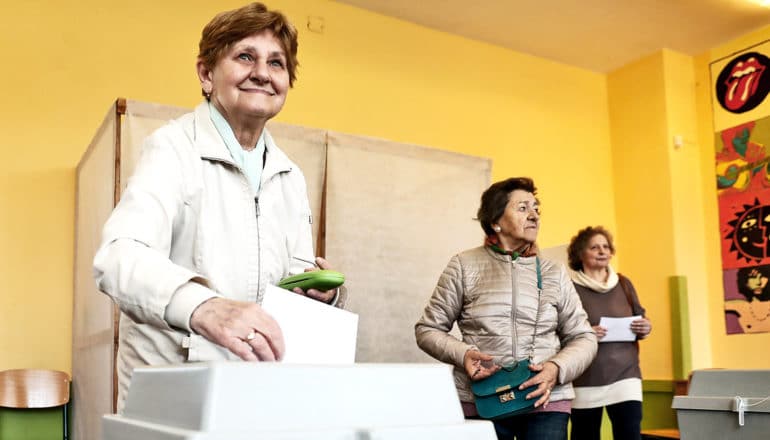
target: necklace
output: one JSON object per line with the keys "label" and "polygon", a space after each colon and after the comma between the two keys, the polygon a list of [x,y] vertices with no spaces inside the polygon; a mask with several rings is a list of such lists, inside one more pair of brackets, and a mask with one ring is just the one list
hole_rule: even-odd
{"label": "necklace", "polygon": [[[750,312],[753,318],[757,321],[763,321],[770,317],[770,306],[765,306],[765,313],[764,317],[758,317],[754,312],[754,308],[753,303],[752,301],[749,305]],[[758,301],[759,304],[763,304],[763,306],[765,305],[763,301]]]}

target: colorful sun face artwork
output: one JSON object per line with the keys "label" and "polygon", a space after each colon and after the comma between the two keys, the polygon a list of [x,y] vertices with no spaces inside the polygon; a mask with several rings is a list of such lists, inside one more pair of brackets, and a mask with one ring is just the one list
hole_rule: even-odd
{"label": "colorful sun face artwork", "polygon": [[737,260],[743,258],[748,263],[761,261],[770,255],[770,249],[768,249],[768,236],[770,233],[770,205],[760,205],[759,199],[755,199],[754,204],[750,205],[744,205],[744,210],[739,209],[734,220],[728,222],[727,224],[732,227],[728,232],[726,239],[730,240],[730,246],[729,251],[735,253]]}

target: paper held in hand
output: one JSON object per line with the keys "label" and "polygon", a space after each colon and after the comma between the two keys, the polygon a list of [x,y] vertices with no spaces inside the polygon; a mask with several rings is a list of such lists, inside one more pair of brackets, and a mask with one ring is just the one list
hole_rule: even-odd
{"label": "paper held in hand", "polygon": [[608,317],[601,317],[600,320],[599,325],[607,330],[605,337],[598,341],[601,343],[606,342],[634,341],[638,338],[631,330],[631,322],[641,318],[641,316],[633,316],[620,318]]}
{"label": "paper held in hand", "polygon": [[276,319],[283,333],[286,351],[282,362],[289,363],[318,364],[351,364],[355,361],[358,315],[268,284],[262,303],[263,309]]}

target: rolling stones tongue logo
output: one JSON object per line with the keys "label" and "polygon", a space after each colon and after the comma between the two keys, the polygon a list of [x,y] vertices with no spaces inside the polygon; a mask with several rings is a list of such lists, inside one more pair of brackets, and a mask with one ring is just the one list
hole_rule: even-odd
{"label": "rolling stones tongue logo", "polygon": [[770,58],[756,52],[750,52],[736,57],[725,66],[720,73],[716,85],[716,91],[718,100],[724,109],[733,113],[741,113],[751,110],[759,105],[767,95],[770,90],[770,72],[765,73],[766,68],[770,67]]}
{"label": "rolling stones tongue logo", "polygon": [[758,63],[755,57],[751,57],[745,62],[740,62],[733,67],[732,72],[727,81],[727,95],[725,98],[725,105],[731,110],[739,110],[747,102],[748,98],[756,93],[759,84],[759,80],[764,72],[765,67]]}

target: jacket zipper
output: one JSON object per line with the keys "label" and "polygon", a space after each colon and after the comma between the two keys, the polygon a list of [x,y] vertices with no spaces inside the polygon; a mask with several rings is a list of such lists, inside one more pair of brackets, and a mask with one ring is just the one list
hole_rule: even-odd
{"label": "jacket zipper", "polygon": [[255,206],[255,210],[256,218],[255,216],[257,231],[257,256],[258,260],[257,265],[257,290],[256,295],[258,305],[261,303],[260,293],[261,287],[261,255],[260,228],[260,224],[259,220],[260,214],[259,199],[258,195],[254,198]]}
{"label": "jacket zipper", "polygon": [[517,353],[517,331],[515,323],[517,315],[516,293],[516,265],[513,259],[511,259],[511,272],[512,290],[511,288],[512,296],[511,324],[512,330],[512,354],[514,362],[518,362]]}

